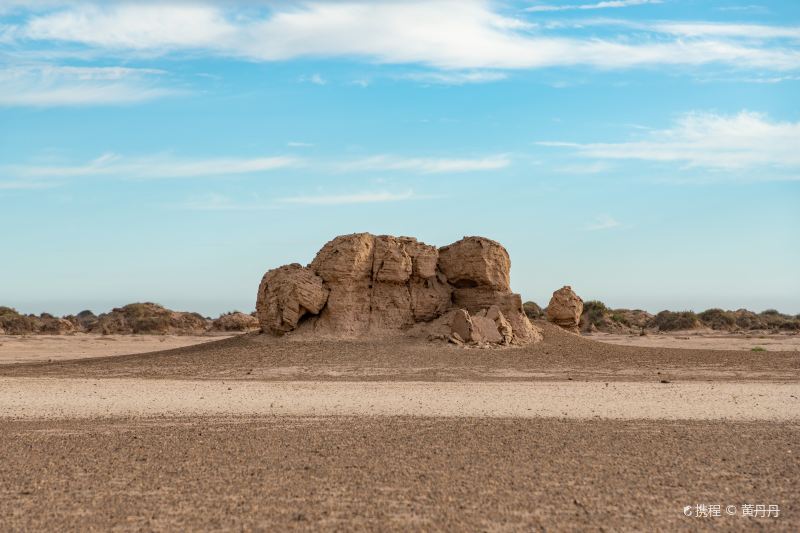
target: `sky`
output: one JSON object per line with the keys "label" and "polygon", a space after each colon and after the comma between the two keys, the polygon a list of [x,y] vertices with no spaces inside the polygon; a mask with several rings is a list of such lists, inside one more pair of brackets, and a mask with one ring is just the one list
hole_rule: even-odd
{"label": "sky", "polygon": [[253,309],[258,283],[266,270],[291,262],[309,263],[322,245],[336,235],[357,232],[413,236],[440,247],[468,235],[483,235],[505,244],[512,258],[512,288],[544,306],[553,291],[569,283],[583,299],[650,311],[740,307],[800,314],[800,1],[722,0],[337,1],[119,2],[0,0],[0,303],[27,313],[101,312],[138,300],[209,314]]}

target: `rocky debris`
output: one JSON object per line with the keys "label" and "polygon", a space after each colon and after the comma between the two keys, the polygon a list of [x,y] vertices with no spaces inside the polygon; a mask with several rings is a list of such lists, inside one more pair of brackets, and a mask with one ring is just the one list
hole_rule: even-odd
{"label": "rocky debris", "polygon": [[266,329],[275,334],[283,334],[296,328],[301,318],[308,313],[318,314],[328,300],[330,290],[323,286],[323,279],[317,275],[309,268],[294,263],[267,272],[262,279],[258,293],[256,307],[256,314],[262,329]]}
{"label": "rocky debris", "polygon": [[40,316],[40,324],[37,332],[42,334],[53,335],[59,335],[72,334],[76,332],[76,327],[71,321],[65,318],[60,318],[44,314]]}
{"label": "rocky debris", "polygon": [[[507,251],[497,242],[480,237],[467,237],[440,250],[411,238],[361,233],[337,237],[324,245],[307,267],[294,264],[267,272],[259,289],[257,309],[262,331],[277,334],[293,331],[345,338],[388,335],[402,333],[439,339],[456,344],[492,343],[497,344],[526,343],[540,339],[541,335],[524,314],[520,296],[510,291],[510,260]],[[312,287],[313,306],[297,303],[298,286]]]}
{"label": "rocky debris", "polygon": [[252,331],[260,329],[259,321],[255,316],[236,311],[224,314],[212,321],[211,329],[215,331],[232,332],[241,332]]}
{"label": "rocky debris", "polygon": [[547,320],[569,331],[578,333],[580,320],[583,310],[583,300],[574,292],[570,286],[565,286],[554,292],[546,310],[546,314]]}
{"label": "rocky debris", "polygon": [[97,322],[90,331],[94,333],[109,334],[160,334],[199,335],[204,333],[208,330],[209,324],[207,319],[197,313],[171,311],[158,304],[147,302],[129,304],[120,308],[115,308],[110,312],[99,315]]}

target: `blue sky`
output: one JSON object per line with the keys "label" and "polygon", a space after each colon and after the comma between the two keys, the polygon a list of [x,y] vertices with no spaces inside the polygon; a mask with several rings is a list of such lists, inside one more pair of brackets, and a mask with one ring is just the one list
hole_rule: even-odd
{"label": "blue sky", "polygon": [[257,285],[265,270],[290,262],[308,263],[324,242],[339,234],[361,231],[413,236],[443,246],[466,235],[484,235],[503,242],[511,253],[513,289],[543,305],[560,285],[571,284],[584,299],[600,299],[612,306],[648,309],[767,308],[800,312],[800,2],[747,0],[598,0],[371,2],[18,2],[0,0],[0,303],[28,312],[73,313],[88,307],[98,312],[129,302],[148,300],[208,314],[253,307]]}

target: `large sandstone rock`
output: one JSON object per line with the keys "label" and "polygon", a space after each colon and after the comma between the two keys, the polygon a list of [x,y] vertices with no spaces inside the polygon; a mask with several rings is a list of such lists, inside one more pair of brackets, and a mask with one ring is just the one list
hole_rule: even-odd
{"label": "large sandstone rock", "polygon": [[310,269],[295,263],[268,271],[263,277],[259,288],[256,306],[257,316],[263,330],[276,334],[282,334],[296,328],[301,318],[307,313],[318,314],[327,303],[329,290],[323,286],[323,280]]}
{"label": "large sandstone rock", "polygon": [[546,311],[547,320],[563,328],[577,333],[581,315],[583,311],[583,300],[574,292],[570,286],[565,286],[554,292]]}
{"label": "large sandstone rock", "polygon": [[376,236],[366,233],[339,236],[325,244],[307,268],[296,264],[269,271],[264,277],[258,294],[257,315],[263,331],[280,334],[299,329],[297,334],[310,333],[346,338],[427,331],[443,338],[456,334],[459,342],[507,344],[536,341],[541,336],[524,315],[520,296],[512,293],[509,286],[510,264],[508,253],[499,243],[480,237],[469,237],[441,249],[422,243],[411,237]]}

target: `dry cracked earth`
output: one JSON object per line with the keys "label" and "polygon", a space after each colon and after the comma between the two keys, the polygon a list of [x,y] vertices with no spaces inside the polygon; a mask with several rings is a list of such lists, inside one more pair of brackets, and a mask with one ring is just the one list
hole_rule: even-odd
{"label": "dry cracked earth", "polygon": [[[0,365],[0,531],[79,530],[162,531],[187,530],[273,530],[612,531],[733,530],[800,531],[800,351],[762,352],[622,346],[594,342],[542,324],[545,341],[523,348],[483,350],[420,342],[315,341],[248,335],[152,353],[74,360]],[[745,516],[747,505],[777,505],[779,516]],[[697,505],[721,505],[721,516],[695,517]]]}

